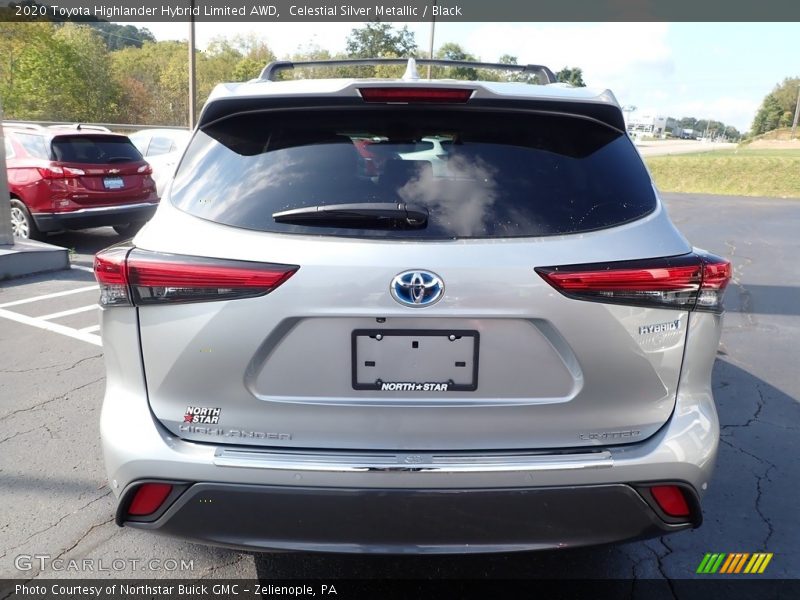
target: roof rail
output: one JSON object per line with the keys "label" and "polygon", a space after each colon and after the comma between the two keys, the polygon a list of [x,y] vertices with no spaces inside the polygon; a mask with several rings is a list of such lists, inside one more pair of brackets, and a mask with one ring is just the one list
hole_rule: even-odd
{"label": "roof rail", "polygon": [[109,128],[103,126],[95,125],[90,125],[79,123],[74,124],[54,125],[48,126],[49,129],[75,129],[79,131],[84,130],[89,130],[103,132],[112,132]]}
{"label": "roof rail", "polygon": [[357,66],[404,65],[414,66],[412,64],[465,68],[478,68],[521,72],[540,76],[548,84],[557,82],[557,77],[548,67],[541,65],[522,65],[499,63],[490,63],[441,59],[387,58],[376,58],[372,59],[337,59],[294,62],[290,61],[274,61],[265,66],[258,78],[263,81],[275,81],[275,76],[278,72],[293,69],[299,67],[324,67]]}
{"label": "roof rail", "polygon": [[2,124],[5,127],[12,127],[20,129],[41,130],[46,129],[42,126],[37,124],[12,121],[3,121]]}

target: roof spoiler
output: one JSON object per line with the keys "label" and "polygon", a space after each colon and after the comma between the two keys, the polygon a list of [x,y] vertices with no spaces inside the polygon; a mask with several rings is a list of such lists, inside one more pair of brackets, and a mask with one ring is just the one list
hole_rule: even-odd
{"label": "roof spoiler", "polygon": [[112,132],[109,128],[103,126],[95,125],[91,125],[80,123],[73,124],[53,125],[48,126],[48,129],[74,129],[79,131],[86,130],[102,132]]}
{"label": "roof spoiler", "polygon": [[330,68],[346,66],[364,66],[403,65],[407,67],[404,79],[420,79],[416,69],[416,64],[460,68],[477,68],[520,72],[538,76],[543,83],[549,84],[558,82],[556,76],[547,66],[529,64],[523,65],[466,61],[457,61],[444,59],[386,58],[374,58],[372,59],[341,59],[306,61],[295,62],[289,61],[274,61],[265,66],[258,79],[264,81],[274,81],[277,74],[282,71],[290,70],[300,67],[326,67]]}

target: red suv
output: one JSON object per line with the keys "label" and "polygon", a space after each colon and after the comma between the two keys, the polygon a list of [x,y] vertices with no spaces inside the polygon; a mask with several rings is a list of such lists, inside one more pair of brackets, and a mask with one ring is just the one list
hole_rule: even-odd
{"label": "red suv", "polygon": [[84,126],[46,128],[33,125],[7,125],[3,126],[9,187],[11,199],[11,217],[13,234],[18,237],[36,239],[46,232],[104,226],[111,226],[122,235],[134,234],[154,213],[159,201],[150,166],[126,136],[114,134],[104,128]]}

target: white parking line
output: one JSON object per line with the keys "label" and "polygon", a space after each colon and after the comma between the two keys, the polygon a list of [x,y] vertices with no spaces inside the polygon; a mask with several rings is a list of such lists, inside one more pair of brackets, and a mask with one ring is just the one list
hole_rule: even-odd
{"label": "white parking line", "polygon": [[16,322],[77,339],[98,346],[102,346],[102,340],[100,336],[93,334],[100,329],[99,325],[77,329],[50,322],[53,319],[89,311],[98,308],[96,304],[87,305],[72,309],[52,313],[38,317],[33,317],[5,309],[9,307],[19,306],[45,300],[73,295],[98,290],[97,284],[41,295],[0,304],[0,318],[5,318]]}
{"label": "white parking line", "polygon": [[41,318],[31,317],[11,311],[0,308],[0,317],[41,329],[49,331],[77,339],[98,346],[102,346],[102,341],[100,336],[78,330],[40,319]]}
{"label": "white parking line", "polygon": [[70,268],[88,272],[90,273],[94,273],[94,272],[93,268],[81,265],[72,264]]}
{"label": "white parking line", "polygon": [[8,302],[0,305],[0,309],[48,299],[70,295],[99,289],[99,285],[94,285],[58,292],[37,296],[35,297]]}
{"label": "white parking line", "polygon": [[43,320],[49,320],[56,319],[62,317],[89,311],[98,308],[98,304],[93,304],[89,305],[71,309],[62,311],[41,316],[36,317]]}

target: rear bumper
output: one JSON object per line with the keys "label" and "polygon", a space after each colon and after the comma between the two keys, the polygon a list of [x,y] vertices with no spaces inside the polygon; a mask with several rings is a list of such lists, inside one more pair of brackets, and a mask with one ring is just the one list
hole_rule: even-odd
{"label": "rear bumper", "polygon": [[610,485],[511,489],[422,489],[418,490],[285,487],[215,483],[199,483],[189,486],[161,516],[152,522],[130,521],[124,517],[130,493],[123,495],[117,523],[204,543],[249,550],[285,549],[363,553],[433,553],[500,552],[568,547],[655,536],[691,527],[688,523],[671,525],[662,520],[631,485]]}
{"label": "rear bumper", "polygon": [[79,229],[115,225],[123,225],[134,222],[149,220],[154,214],[158,206],[158,202],[147,202],[115,206],[88,208],[59,213],[36,213],[32,215],[38,229],[43,232],[56,231],[66,229]]}
{"label": "rear bumper", "polygon": [[[709,379],[719,335],[719,315],[701,314],[690,328],[682,380],[672,416],[656,434],[641,442],[625,445],[577,449],[567,452],[508,451],[417,453],[404,452],[306,450],[192,442],[178,438],[157,422],[150,410],[139,350],[136,309],[103,309],[104,350],[108,375],[101,425],[105,462],[111,489],[120,499],[119,524],[214,544],[251,549],[275,548],[348,552],[486,552],[588,545],[663,534],[699,525],[699,498],[709,485],[719,445],[719,425]],[[170,481],[187,485],[182,495],[154,520],[134,522],[125,516],[132,489],[144,481]],[[681,484],[692,499],[693,523],[670,523],[636,490],[654,483]]]}

